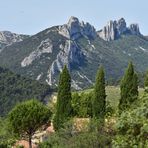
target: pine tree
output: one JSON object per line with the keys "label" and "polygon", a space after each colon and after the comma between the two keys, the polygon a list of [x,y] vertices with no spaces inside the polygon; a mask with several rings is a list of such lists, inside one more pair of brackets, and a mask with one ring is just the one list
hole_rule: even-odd
{"label": "pine tree", "polygon": [[20,137],[22,137],[28,139],[29,144],[29,148],[32,148],[32,137],[35,133],[37,130],[41,129],[41,127],[46,125],[46,126],[50,124],[52,114],[50,110],[45,106],[43,104],[36,100],[28,100],[30,101],[23,102],[19,104],[16,105],[8,115],[9,127],[11,130],[12,131]]}
{"label": "pine tree", "polygon": [[126,109],[129,105],[130,107],[130,104],[136,100],[138,96],[138,79],[137,75],[134,71],[134,68],[132,62],[130,62],[128,66],[127,70],[126,70],[121,82],[120,88],[121,92],[121,97],[119,103],[119,109],[122,110]]}
{"label": "pine tree", "polygon": [[57,109],[56,114],[54,120],[54,126],[56,130],[60,129],[63,125],[64,122],[72,115],[72,111],[71,100],[72,100],[71,93],[71,79],[70,75],[66,66],[64,66],[62,73],[60,75],[58,89],[57,102],[56,111]]}
{"label": "pine tree", "polygon": [[105,83],[104,70],[102,66],[101,66],[98,71],[96,76],[96,80],[94,90],[94,96],[92,105],[93,113],[93,117],[99,119],[104,119],[105,114],[106,102],[106,96],[105,87]]}

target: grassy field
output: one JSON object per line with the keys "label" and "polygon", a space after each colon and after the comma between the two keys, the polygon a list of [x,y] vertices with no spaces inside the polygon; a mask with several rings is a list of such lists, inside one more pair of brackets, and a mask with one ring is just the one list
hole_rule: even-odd
{"label": "grassy field", "polygon": [[[107,86],[106,88],[107,102],[109,102],[109,104],[110,104],[112,108],[116,109],[118,106],[119,101],[120,97],[120,87],[118,86]],[[87,89],[85,90],[80,91],[77,93],[88,93],[94,90],[92,89]],[[142,96],[144,92],[144,89],[143,88],[139,88],[139,96]],[[52,97],[52,99],[55,103],[56,101],[57,93],[54,93]],[[72,93],[74,93],[73,91]]]}
{"label": "grassy field", "polygon": [[[117,108],[118,106],[119,101],[120,97],[120,87],[118,86],[114,87],[116,86],[107,86],[106,89],[107,100],[113,108]],[[143,88],[139,88],[139,96],[141,96],[143,94],[144,90]],[[88,90],[80,91],[80,93],[83,92],[88,93],[94,89],[86,89]]]}

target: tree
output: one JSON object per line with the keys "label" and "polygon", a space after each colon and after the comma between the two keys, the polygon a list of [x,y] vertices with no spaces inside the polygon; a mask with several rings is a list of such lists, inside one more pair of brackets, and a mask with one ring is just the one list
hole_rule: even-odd
{"label": "tree", "polygon": [[104,70],[102,66],[101,66],[98,71],[96,76],[96,80],[94,90],[94,96],[92,108],[93,108],[93,117],[97,118],[104,119],[105,114],[106,102],[106,96],[105,87],[105,83]]}
{"label": "tree", "polygon": [[148,70],[145,76],[144,84],[145,92],[148,92]]}
{"label": "tree", "polygon": [[132,93],[131,100],[129,100],[130,102],[131,103],[135,101],[136,99],[137,101],[138,95],[138,77],[136,73],[134,71],[132,83],[131,93],[130,91],[131,95]]}
{"label": "tree", "polygon": [[138,96],[138,79],[137,75],[134,71],[134,68],[132,62],[130,62],[126,71],[125,72],[125,73],[121,81],[120,89],[121,91],[121,97],[119,103],[119,107],[120,111],[127,108],[130,104],[136,100]]}
{"label": "tree", "polygon": [[63,123],[72,115],[72,107],[71,102],[72,98],[71,93],[71,78],[68,70],[66,66],[64,66],[63,70],[60,75],[58,89],[57,101],[56,112],[54,120],[54,128],[57,130],[62,127]]}
{"label": "tree", "polygon": [[14,133],[19,135],[22,138],[27,138],[29,141],[29,147],[32,148],[32,141],[31,143],[32,137],[36,131],[44,125],[48,124],[50,121],[52,113],[51,112],[48,108],[41,103],[36,100],[30,100],[25,102],[24,102],[17,105],[12,110],[9,114],[8,116],[8,120],[12,129]]}
{"label": "tree", "polygon": [[119,117],[114,126],[116,133],[115,137],[113,138],[112,145],[113,143],[112,147],[116,147],[127,148],[127,147],[131,148],[135,147],[140,148],[147,148],[148,146],[148,142],[147,138],[148,132],[148,94],[145,94],[145,95],[136,100],[131,107],[121,113]]}

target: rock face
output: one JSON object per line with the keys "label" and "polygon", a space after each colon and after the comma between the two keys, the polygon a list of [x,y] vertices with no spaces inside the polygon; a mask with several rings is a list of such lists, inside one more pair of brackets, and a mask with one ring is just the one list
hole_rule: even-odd
{"label": "rock face", "polygon": [[82,36],[85,36],[89,38],[93,38],[93,40],[96,36],[97,35],[96,32],[95,28],[88,23],[85,24],[82,20],[82,22],[79,22],[78,18],[74,17],[71,17],[68,22],[67,24],[60,26],[59,27],[59,33],[68,38],[69,39],[75,40]]}
{"label": "rock face", "polygon": [[22,41],[26,36],[25,35],[21,35],[13,33],[9,31],[1,31],[0,34],[0,42],[6,44],[7,45],[17,42]]}
{"label": "rock face", "polygon": [[136,35],[140,35],[139,25],[137,24],[131,24],[129,27],[130,32],[131,30],[131,34]]}
{"label": "rock face", "polygon": [[27,65],[33,64],[31,63],[42,55],[42,54],[47,53],[52,53],[53,47],[53,46],[49,38],[45,39],[47,40],[42,41],[40,45],[38,46],[36,50],[31,53],[30,54],[27,58],[26,56],[25,59],[21,62],[21,66],[24,67],[29,66]]}
{"label": "rock face", "polygon": [[117,32],[116,31],[116,22],[112,21],[109,21],[107,25],[108,26],[106,26],[101,30],[98,32],[99,37],[107,41],[115,40]]}
{"label": "rock face", "polygon": [[82,61],[84,61],[85,57],[81,49],[78,45],[76,40],[80,38],[80,37],[84,37],[88,39],[94,39],[98,36],[97,35],[95,28],[88,23],[81,22],[75,17],[71,17],[68,22],[68,23],[62,26],[59,26],[59,34],[60,34],[67,38],[64,48],[62,44],[60,47],[61,49],[57,56],[56,60],[54,60],[50,68],[49,69],[47,78],[46,82],[50,85],[51,85],[56,82],[55,75],[58,75],[62,70],[65,64],[66,65],[70,71],[74,65],[76,65],[78,66],[82,64]]}
{"label": "rock face", "polygon": [[71,70],[73,65],[77,65],[77,66],[81,65],[81,62],[84,58],[84,56],[81,50],[75,41],[67,40],[66,39],[65,46],[66,47],[61,46],[61,49],[57,56],[56,60],[54,61],[53,62],[48,72],[48,74],[46,82],[50,85],[51,85],[56,82],[55,75],[59,74],[59,72],[61,72],[65,64],[66,66],[67,64],[68,69]]}
{"label": "rock face", "polygon": [[127,28],[126,22],[124,18],[119,19],[118,21],[114,20],[116,21],[112,21],[112,20],[107,23],[107,24],[102,30],[98,31],[98,36],[106,41],[110,41],[115,40],[119,38],[124,34],[136,35],[140,35],[139,27],[138,24],[132,24],[128,27]]}

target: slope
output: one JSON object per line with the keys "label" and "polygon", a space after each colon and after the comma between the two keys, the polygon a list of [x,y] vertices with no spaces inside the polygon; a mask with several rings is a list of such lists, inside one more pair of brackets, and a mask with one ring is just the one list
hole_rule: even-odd
{"label": "slope", "polygon": [[45,102],[45,97],[50,94],[51,94],[52,91],[48,85],[42,84],[36,81],[29,79],[25,78],[6,69],[0,67],[0,116],[3,116],[7,114],[16,104],[17,103],[21,102],[27,99],[31,99],[34,98],[39,100],[43,102]]}

